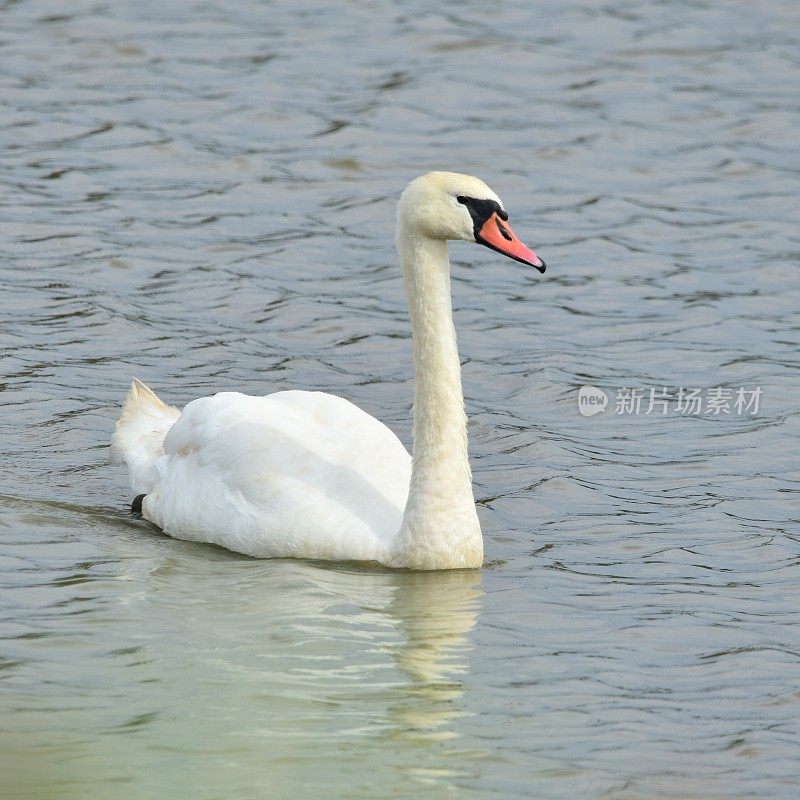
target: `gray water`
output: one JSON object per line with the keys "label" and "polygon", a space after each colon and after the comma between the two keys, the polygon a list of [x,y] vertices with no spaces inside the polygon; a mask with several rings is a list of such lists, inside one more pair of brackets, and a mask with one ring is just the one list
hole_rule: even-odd
{"label": "gray water", "polygon": [[[800,288],[800,6],[795,2],[401,2],[119,2],[0,2],[0,268],[3,280],[0,413],[0,795],[14,799],[445,798],[793,798],[800,796],[800,457],[798,451]],[[131,497],[123,467],[108,465],[107,442],[128,382],[136,374],[176,405],[223,388],[263,393],[294,386],[338,392],[383,419],[410,445],[411,337],[392,243],[394,202],[407,180],[434,167],[476,173],[499,191],[518,233],[549,262],[545,277],[479,247],[452,244],[454,308],[462,354],[475,486],[488,557],[483,571],[415,575],[356,565],[255,560],[171,539],[127,513]],[[615,413],[617,392],[635,388],[762,389],[759,413]],[[576,397],[586,383],[611,397],[605,413],[583,418]]]}

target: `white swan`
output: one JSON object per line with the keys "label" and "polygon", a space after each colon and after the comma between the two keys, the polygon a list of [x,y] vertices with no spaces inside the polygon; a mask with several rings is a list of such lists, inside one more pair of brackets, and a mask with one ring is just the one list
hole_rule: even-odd
{"label": "white swan", "polygon": [[412,458],[390,428],[343,398],[320,392],[284,391],[261,397],[225,392],[190,402],[181,412],[162,403],[144,384],[134,380],[112,439],[112,451],[128,464],[133,491],[143,516],[176,538],[216,544],[250,556],[372,561],[391,567],[418,569],[479,568],[483,561],[483,540],[473,498],[459,360],[452,316],[447,239],[478,242],[544,272],[545,264],[515,236],[498,196],[476,177],[434,171],[409,183],[398,204],[396,244],[403,272],[413,334],[415,385]]}

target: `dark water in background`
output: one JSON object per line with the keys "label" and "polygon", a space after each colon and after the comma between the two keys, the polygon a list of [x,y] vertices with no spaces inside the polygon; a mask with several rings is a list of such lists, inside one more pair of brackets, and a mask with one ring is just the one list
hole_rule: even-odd
{"label": "dark water in background", "polygon": [[[41,2],[0,3],[0,267],[3,283],[0,436],[0,792],[4,798],[598,798],[797,798],[800,793],[800,494],[798,443],[800,263],[800,7],[796,2],[404,3]],[[320,388],[342,394],[383,419],[409,443],[410,336],[392,244],[394,199],[407,180],[433,167],[476,173],[502,195],[516,229],[551,266],[543,278],[480,248],[452,245],[455,310],[471,426],[471,453],[489,564],[481,573],[418,575],[245,558],[164,538],[128,516],[125,472],[107,464],[107,441],[127,382],[136,374],[176,405],[218,389]],[[762,387],[759,415],[578,415],[577,390],[583,383],[603,387]]]}

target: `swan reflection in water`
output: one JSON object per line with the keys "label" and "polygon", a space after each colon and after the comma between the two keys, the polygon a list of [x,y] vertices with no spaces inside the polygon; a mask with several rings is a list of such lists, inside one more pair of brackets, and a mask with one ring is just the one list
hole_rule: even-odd
{"label": "swan reflection in water", "polygon": [[[418,769],[435,771],[444,766],[439,749],[419,746],[458,738],[457,721],[463,714],[464,677],[468,674],[472,632],[481,609],[483,593],[480,570],[421,572],[386,571],[348,564],[333,567],[295,561],[248,561],[202,546],[188,545],[197,557],[171,556],[148,575],[148,590],[137,598],[148,607],[131,609],[137,619],[160,620],[174,631],[158,655],[159,687],[155,705],[171,707],[172,715],[159,715],[148,723],[155,740],[219,742],[222,731],[227,745],[240,745],[238,770],[248,761],[291,784],[300,769],[310,769],[325,781],[326,770],[355,769],[367,757],[376,770]],[[193,675],[191,696],[185,697],[180,678],[188,672]],[[446,771],[459,773],[458,758],[449,757]],[[184,701],[194,712],[182,720]],[[183,630],[174,636],[175,623]]]}
{"label": "swan reflection in water", "polygon": [[131,557],[120,561],[120,579],[81,584],[82,595],[106,609],[106,626],[115,640],[104,650],[98,649],[91,625],[70,653],[71,677],[102,666],[108,679],[75,688],[62,715],[44,695],[41,701],[57,719],[46,737],[38,730],[18,730],[6,744],[15,766],[11,782],[20,797],[31,789],[35,798],[46,784],[69,786],[75,798],[129,797],[157,776],[164,796],[190,789],[200,798],[227,796],[235,787],[265,785],[272,800],[294,799],[299,785],[307,798],[324,798],[332,785],[355,790],[351,796],[368,797],[375,785],[391,785],[399,773],[412,783],[436,784],[443,792],[474,766],[474,758],[446,743],[457,738],[474,628],[483,600],[480,571],[395,572],[344,565],[334,569],[307,562],[253,561],[202,545],[179,544],[136,531],[116,544]]}
{"label": "swan reflection in water", "polygon": [[462,680],[468,669],[468,657],[472,646],[469,635],[475,624],[483,593],[480,571],[465,570],[433,573],[412,573],[401,576],[389,610],[404,638],[403,642],[391,651],[397,667],[412,680],[401,690],[402,700],[391,707],[391,716],[397,736],[423,739],[448,739],[458,735],[446,725],[464,713],[458,702],[464,692]]}

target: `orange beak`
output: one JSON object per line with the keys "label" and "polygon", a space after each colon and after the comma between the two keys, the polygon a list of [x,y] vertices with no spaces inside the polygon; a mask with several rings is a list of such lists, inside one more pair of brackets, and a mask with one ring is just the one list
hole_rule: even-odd
{"label": "orange beak", "polygon": [[518,238],[511,227],[494,212],[487,219],[476,236],[478,242],[519,262],[535,267],[542,275],[546,268],[545,262],[541,259]]}

